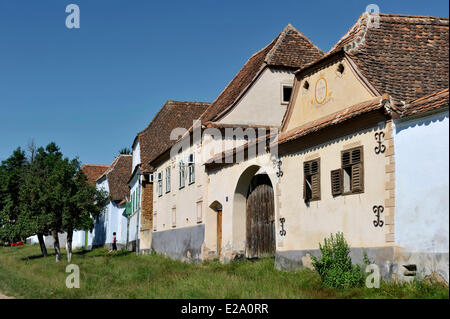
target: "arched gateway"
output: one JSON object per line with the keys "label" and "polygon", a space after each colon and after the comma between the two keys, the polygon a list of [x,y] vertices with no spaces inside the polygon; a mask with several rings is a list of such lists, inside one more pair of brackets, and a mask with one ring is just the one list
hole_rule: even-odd
{"label": "arched gateway", "polygon": [[255,165],[247,168],[240,177],[235,192],[233,210],[233,228],[235,248],[241,247],[240,249],[245,252],[245,258],[256,258],[273,256],[275,252],[274,198],[274,194],[272,184],[268,175],[259,166]]}

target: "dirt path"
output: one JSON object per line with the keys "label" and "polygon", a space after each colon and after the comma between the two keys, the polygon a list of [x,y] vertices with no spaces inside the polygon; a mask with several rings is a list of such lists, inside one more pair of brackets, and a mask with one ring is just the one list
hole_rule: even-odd
{"label": "dirt path", "polygon": [[5,295],[3,295],[0,291],[0,299],[13,299],[13,297],[9,297]]}

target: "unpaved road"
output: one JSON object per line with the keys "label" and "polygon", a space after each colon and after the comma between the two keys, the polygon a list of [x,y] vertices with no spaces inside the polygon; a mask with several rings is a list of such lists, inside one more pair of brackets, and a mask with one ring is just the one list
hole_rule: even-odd
{"label": "unpaved road", "polygon": [[14,299],[11,297],[7,297],[9,296],[3,295],[0,291],[0,299]]}

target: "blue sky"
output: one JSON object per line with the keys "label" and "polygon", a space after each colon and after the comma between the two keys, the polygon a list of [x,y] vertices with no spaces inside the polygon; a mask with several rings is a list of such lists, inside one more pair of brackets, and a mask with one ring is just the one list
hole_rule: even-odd
{"label": "blue sky", "polygon": [[[213,101],[251,55],[269,43],[288,23],[292,24],[326,52],[354,23],[369,3],[376,3],[382,12],[448,17],[449,5],[448,0],[408,1],[310,1],[292,0],[288,1],[200,0],[191,1],[95,0],[48,0],[42,1],[0,0],[0,160],[7,158],[17,146],[25,147],[32,138],[38,146],[55,141],[69,158],[78,156],[83,163],[110,164],[122,147],[130,147],[137,132],[145,128],[166,99],[181,100]],[[71,3],[79,5],[81,13],[81,29],[67,29],[65,6]]]}

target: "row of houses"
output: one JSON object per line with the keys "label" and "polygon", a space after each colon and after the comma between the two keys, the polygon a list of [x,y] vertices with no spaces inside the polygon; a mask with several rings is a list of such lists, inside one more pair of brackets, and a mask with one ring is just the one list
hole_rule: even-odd
{"label": "row of houses", "polygon": [[103,217],[96,221],[94,232],[79,232],[79,246],[93,246],[111,243],[112,232],[117,232],[119,245],[145,253],[153,251],[181,260],[196,262],[218,257],[222,263],[243,258],[275,257],[275,266],[280,269],[293,269],[310,264],[310,255],[319,255],[319,243],[332,233],[343,232],[351,247],[353,262],[361,262],[364,250],[379,267],[384,278],[401,280],[411,276],[425,276],[435,271],[448,281],[449,263],[449,172],[448,123],[449,49],[448,18],[364,13],[350,30],[326,53],[290,24],[270,43],[252,56],[212,103],[167,101],[145,129],[137,134],[132,144],[132,155],[119,155],[111,166],[85,165],[84,170],[93,183],[110,193],[111,201]]}

